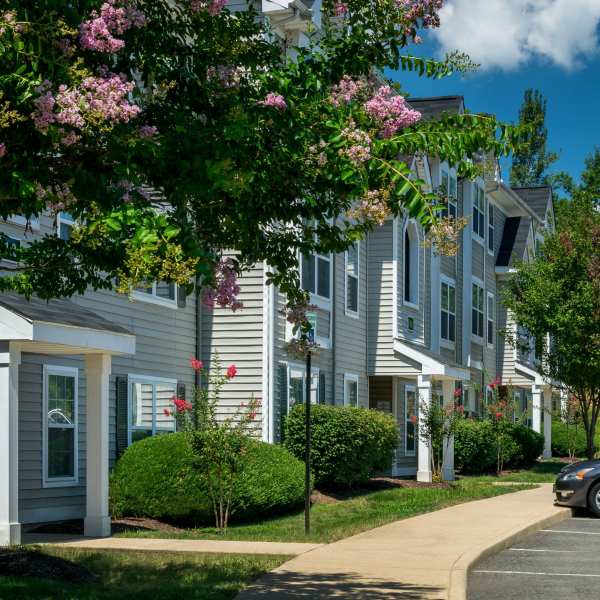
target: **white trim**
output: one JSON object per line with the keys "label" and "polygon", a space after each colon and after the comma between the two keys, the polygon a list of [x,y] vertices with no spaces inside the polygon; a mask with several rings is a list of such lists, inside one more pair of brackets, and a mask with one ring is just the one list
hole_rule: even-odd
{"label": "white trim", "polygon": [[394,217],[392,224],[392,233],[393,237],[392,244],[392,283],[393,287],[392,292],[392,299],[393,303],[392,310],[392,338],[395,338],[399,331],[398,314],[398,299],[399,273],[398,238],[399,231],[398,222],[399,217]]}
{"label": "white trim", "polygon": [[359,396],[359,375],[352,373],[344,372],[343,376],[344,392],[343,390],[344,402],[344,406],[350,406],[348,397],[347,396],[347,391],[346,386],[347,382],[351,382],[356,383],[356,407],[360,407]]}
{"label": "white trim", "polygon": [[[496,236],[496,232],[495,211],[497,210],[495,205],[489,198],[486,206],[487,218],[486,229],[487,227],[487,242],[486,244],[488,255],[495,256],[496,243],[497,241]],[[490,250],[489,245],[491,239],[489,233],[491,228],[493,232],[493,248],[494,249]],[[490,207],[493,209],[494,215],[493,215],[491,227],[490,226]]]}
{"label": "white trim", "polygon": [[356,301],[357,310],[353,311],[348,308],[348,276],[349,278],[348,269],[348,249],[344,253],[344,307],[345,315],[355,319],[359,319],[360,309],[360,262],[361,256],[360,245],[360,241],[356,241],[355,244],[357,256],[357,276],[350,276],[357,280],[357,303]]}
{"label": "white trim", "polygon": [[[288,413],[290,408],[289,401],[290,403],[290,387],[291,371],[294,370],[302,373],[302,380],[303,384],[302,391],[303,404],[307,399],[304,397],[306,389],[306,364],[304,364],[293,362],[288,362],[286,363],[282,363],[287,365],[287,407]],[[319,396],[320,368],[318,367],[311,366],[311,379],[316,379],[315,398],[313,403],[311,397],[311,404],[318,404]],[[311,382],[311,396],[313,389],[312,380]]]}
{"label": "white trim", "polygon": [[[331,252],[327,255],[320,254],[313,252],[308,256],[313,256],[315,260],[315,265],[314,292],[308,290],[310,297],[310,303],[326,311],[331,311],[332,304],[333,288],[334,284],[333,279],[333,264],[334,256]],[[322,296],[317,293],[318,287],[318,260],[320,259],[328,261],[329,267],[329,298]],[[302,259],[303,255],[299,252],[299,268],[300,284],[302,288],[303,280],[303,274]]]}
{"label": "white trim", "polygon": [[415,399],[415,416],[418,416],[419,412],[419,396],[417,392],[417,387],[413,384],[404,384],[404,391],[403,399],[404,405],[403,415],[404,445],[404,455],[408,457],[416,456],[416,452],[418,444],[418,427],[416,423],[414,423],[414,449],[410,451],[407,448],[408,437],[407,434],[407,424],[409,421],[407,411],[407,396],[409,391],[414,393]]}
{"label": "white trim", "polygon": [[272,286],[267,283],[267,265],[263,262],[263,303],[262,320],[263,320],[262,351],[262,440],[268,442],[272,439],[271,416],[273,378],[272,365],[272,332],[274,325],[272,317]]}
{"label": "white trim", "polygon": [[[458,318],[457,317],[457,305],[458,307],[457,298],[458,298],[456,286],[456,280],[444,274],[440,274],[440,298],[439,309],[437,317],[437,320],[439,324],[440,338],[440,346],[453,351],[456,347],[456,339],[458,334],[457,329]],[[455,302],[454,313],[450,313],[450,310],[446,311],[448,315],[453,314],[454,316],[454,342],[448,339],[442,338],[441,313],[444,310],[441,303],[442,293],[442,283],[454,289]],[[448,331],[450,331],[450,321],[448,318]]]}
{"label": "white trim", "polygon": [[73,228],[75,221],[71,215],[65,216],[69,214],[61,211],[57,214],[56,221],[56,234],[60,239],[60,228],[63,223],[69,227]]}
{"label": "white trim", "polygon": [[[421,269],[420,260],[421,254],[419,230],[416,221],[413,219],[406,218],[404,222],[401,244],[403,261],[402,262],[402,301],[403,305],[418,311],[420,308],[420,298],[421,294],[420,285],[420,279]],[[416,274],[415,278],[416,284],[416,303],[411,300],[406,300],[405,293],[406,295],[405,283],[406,279],[405,268],[406,263],[405,238],[409,225],[416,235],[416,249],[417,255],[415,263],[416,265]],[[412,263],[411,257],[408,257],[411,263],[411,285],[413,280]],[[411,250],[413,241],[411,238]]]}
{"label": "white trim", "polygon": [[[132,431],[147,431],[149,428],[141,426],[133,426],[131,421],[132,413],[130,404],[133,396],[132,391],[132,386],[137,383],[142,384],[153,385],[152,394],[152,416],[151,435],[155,436],[157,431],[156,426],[156,384],[173,385],[174,389],[174,394],[177,394],[177,380],[173,379],[151,376],[140,374],[127,374],[127,443],[129,446],[132,442]],[[175,419],[173,419],[173,432],[176,428]]]}
{"label": "white trim", "polygon": [[[486,340],[486,344],[489,349],[493,349],[495,345],[494,341],[496,336],[496,307],[495,296],[492,292],[486,291],[486,317],[485,319],[486,323],[485,332]],[[489,321],[492,321],[493,329],[492,341],[490,344],[489,337]],[[490,320],[489,309],[489,300],[491,299],[493,303],[493,316]]]}
{"label": "white trim", "polygon": [[[78,368],[43,364],[42,407],[42,488],[71,487],[79,485],[79,460],[78,431],[79,427],[78,418],[78,408],[79,396],[78,392],[79,374]],[[70,426],[51,427],[48,423],[47,417],[48,409],[48,376],[55,375],[67,377],[72,377],[74,380],[74,391],[73,424]],[[55,477],[49,478],[48,473],[48,428],[73,429],[74,433],[73,447],[74,455],[74,475],[71,477]]]}
{"label": "white trim", "polygon": [[178,306],[178,298],[179,288],[175,283],[175,290],[174,299],[160,297],[156,295],[156,290],[157,282],[152,282],[152,293],[143,292],[138,290],[132,290],[130,294],[131,299],[151,304],[154,304],[177,310]]}

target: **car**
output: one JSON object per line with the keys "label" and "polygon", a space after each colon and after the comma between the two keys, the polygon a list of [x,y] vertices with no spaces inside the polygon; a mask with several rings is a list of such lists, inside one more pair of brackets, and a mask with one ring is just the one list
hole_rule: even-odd
{"label": "car", "polygon": [[561,469],[555,482],[553,490],[556,496],[556,504],[561,506],[587,508],[596,516],[600,518],[600,459],[595,459],[570,464]]}

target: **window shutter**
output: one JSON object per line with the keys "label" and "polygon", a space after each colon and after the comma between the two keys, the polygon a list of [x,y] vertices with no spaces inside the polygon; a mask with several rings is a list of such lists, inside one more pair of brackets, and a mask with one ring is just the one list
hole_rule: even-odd
{"label": "window shutter", "polygon": [[177,382],[176,392],[177,398],[186,399],[186,384],[181,382]]}
{"label": "window shutter", "polygon": [[320,372],[319,376],[318,399],[318,404],[326,404],[326,376],[324,372]]}
{"label": "window shutter", "polygon": [[116,458],[118,459],[127,447],[128,443],[128,378],[125,376],[118,376],[115,378],[116,386]]}
{"label": "window shutter", "polygon": [[287,364],[280,364],[277,371],[278,393],[277,401],[274,404],[274,421],[274,443],[280,443],[283,441],[284,420],[287,415],[288,399],[288,385]]}
{"label": "window shutter", "polygon": [[177,304],[179,308],[185,308],[187,303],[187,299],[185,290],[182,286],[177,286],[176,288],[177,300]]}

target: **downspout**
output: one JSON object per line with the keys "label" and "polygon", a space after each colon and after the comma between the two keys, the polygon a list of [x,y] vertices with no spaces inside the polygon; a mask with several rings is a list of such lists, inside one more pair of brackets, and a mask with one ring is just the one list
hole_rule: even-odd
{"label": "downspout", "polygon": [[[202,312],[201,314],[202,307],[200,289],[199,285],[200,281],[199,277],[196,277],[195,287],[196,295],[195,327],[195,348],[196,358],[200,360],[202,359],[201,354],[202,349],[201,346]],[[201,375],[199,370],[194,370],[194,382],[197,389],[201,383]]]}
{"label": "downspout", "polygon": [[[335,254],[333,259],[332,287],[332,302],[331,325],[332,362],[332,389],[333,393],[332,398],[332,404],[336,405],[336,375],[337,371],[336,366],[336,345],[335,341],[336,337],[336,290],[337,286],[336,271],[337,254]],[[324,400],[327,404],[327,399]]]}

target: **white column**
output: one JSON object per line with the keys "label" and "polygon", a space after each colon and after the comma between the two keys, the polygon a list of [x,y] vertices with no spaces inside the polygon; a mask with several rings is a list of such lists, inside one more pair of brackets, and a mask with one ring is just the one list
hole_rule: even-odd
{"label": "white column", "polygon": [[552,387],[546,386],[543,391],[544,407],[544,425],[543,429],[544,439],[543,459],[548,459],[552,458],[552,451],[551,447],[552,437]]}
{"label": "white column", "polygon": [[[449,436],[445,436],[443,446],[442,480],[446,481],[454,481],[455,477],[454,462],[454,435]],[[443,399],[444,406],[452,406],[455,401],[454,396],[455,382],[450,380],[446,380],[442,381]]]}
{"label": "white column", "polygon": [[[430,446],[426,441],[422,440],[420,434],[418,437],[418,463],[417,480],[423,482],[432,482],[431,459],[431,450]],[[418,405],[419,423],[423,422],[425,418],[423,413],[423,409],[429,406],[432,400],[431,389],[432,385],[430,376],[419,375],[418,379],[417,398]]]}
{"label": "white column", "polygon": [[111,369],[111,355],[86,355],[86,427],[87,431],[86,462],[86,514],[84,522],[84,535],[92,537],[106,537],[111,535],[111,522],[109,514],[108,496],[109,474],[109,380]]}
{"label": "white column", "polygon": [[534,384],[532,387],[532,394],[533,398],[532,403],[532,426],[533,430],[539,433],[542,433],[541,422],[542,396],[543,395],[542,390],[540,386]]}
{"label": "white column", "polygon": [[18,404],[18,379],[21,356],[19,348],[13,342],[1,341],[0,346],[0,546],[11,545],[17,545],[21,543],[21,526],[19,522],[18,505],[19,469],[19,448],[18,431],[19,427]]}
{"label": "white column", "polygon": [[560,393],[560,404],[561,416],[563,420],[566,415],[568,406],[568,391],[565,389],[561,388]]}

